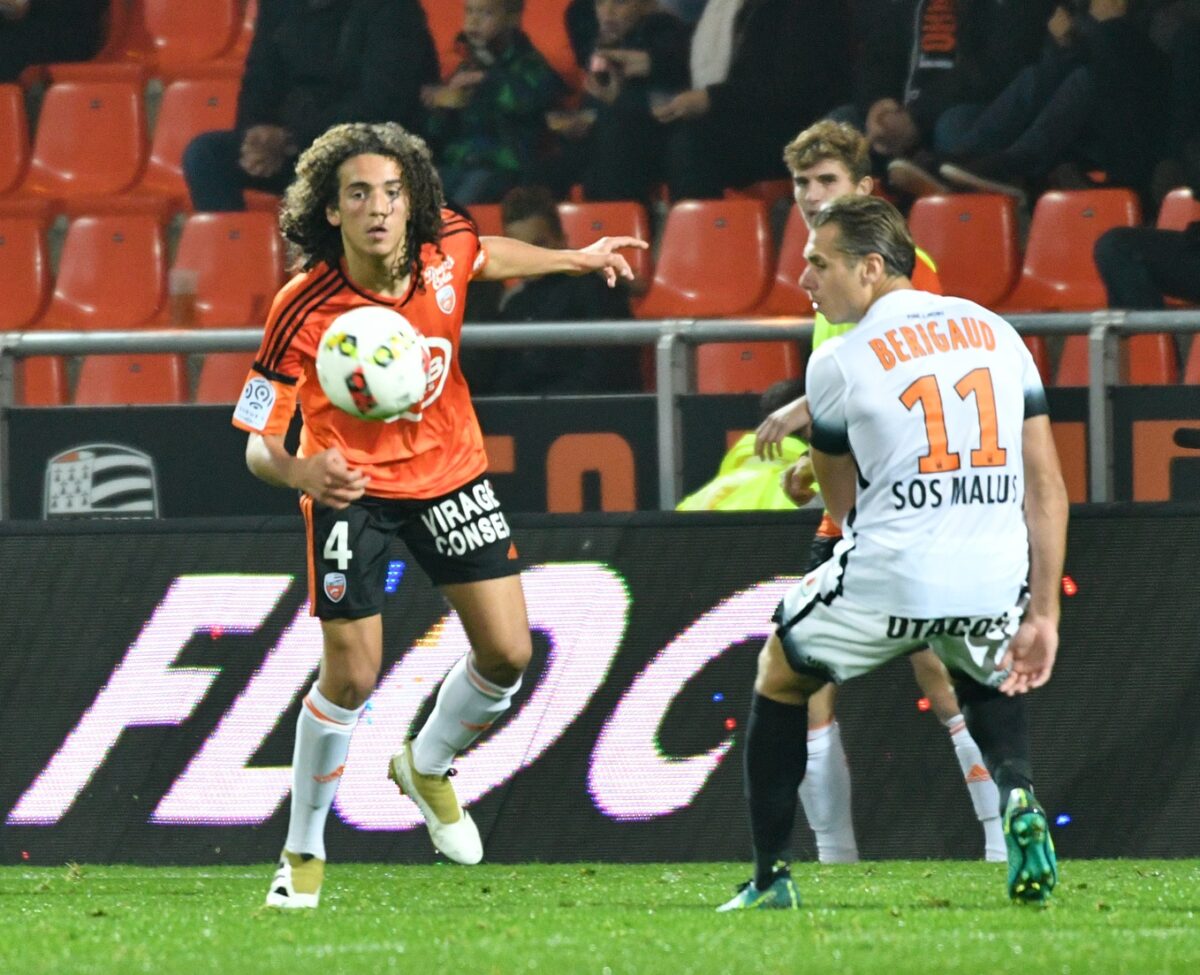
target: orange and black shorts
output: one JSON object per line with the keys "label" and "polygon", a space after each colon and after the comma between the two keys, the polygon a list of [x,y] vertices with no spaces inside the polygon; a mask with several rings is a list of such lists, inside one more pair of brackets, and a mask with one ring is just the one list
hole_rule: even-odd
{"label": "orange and black shorts", "polygon": [[305,519],[309,554],[309,590],[313,614],[322,619],[358,619],[381,613],[388,566],[395,539],[403,541],[410,554],[436,586],[466,583],[519,574],[521,567],[506,518],[488,480],[482,476],[453,491],[432,499],[393,499],[365,496],[343,509],[333,509],[302,495],[301,509]]}

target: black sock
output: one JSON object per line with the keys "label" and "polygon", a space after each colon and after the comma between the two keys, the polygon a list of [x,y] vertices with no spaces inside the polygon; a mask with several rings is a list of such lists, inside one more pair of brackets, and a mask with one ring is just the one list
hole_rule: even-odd
{"label": "black sock", "polygon": [[987,767],[1000,792],[1000,811],[1003,816],[1010,792],[1018,788],[1033,792],[1026,706],[1024,694],[1010,697],[992,688],[965,679],[955,681],[955,688],[968,730],[979,747]]}
{"label": "black sock", "polygon": [[790,840],[798,800],[797,791],[804,774],[807,757],[807,707],[779,703],[756,693],[753,698],[747,729],[745,752],[745,788],[749,807],[755,860],[755,885],[760,891],[769,885],[777,874],[776,865],[788,862]]}

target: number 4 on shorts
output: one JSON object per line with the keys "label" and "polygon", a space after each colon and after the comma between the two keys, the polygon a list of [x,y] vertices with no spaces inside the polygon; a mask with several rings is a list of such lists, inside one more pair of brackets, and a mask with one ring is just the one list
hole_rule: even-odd
{"label": "number 4 on shorts", "polygon": [[353,554],[348,545],[348,521],[338,521],[333,525],[324,547],[323,556],[326,561],[336,561],[338,570],[344,572],[348,567]]}

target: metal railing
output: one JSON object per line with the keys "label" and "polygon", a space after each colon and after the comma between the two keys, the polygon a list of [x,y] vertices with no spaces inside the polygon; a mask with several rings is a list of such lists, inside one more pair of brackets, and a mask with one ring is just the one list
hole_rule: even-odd
{"label": "metal railing", "polygon": [[[813,321],[806,318],[749,319],[573,322],[560,324],[470,325],[462,330],[465,348],[522,348],[532,346],[650,345],[655,348],[659,485],[659,506],[664,510],[673,509],[680,496],[683,443],[677,395],[692,389],[689,348],[711,342],[809,340]],[[1062,335],[1087,333],[1089,341],[1088,428],[1089,496],[1092,502],[1110,501],[1113,496],[1112,418],[1110,389],[1118,382],[1118,343],[1120,336],[1144,332],[1200,332],[1200,308],[1182,311],[1130,312],[1107,310],[1088,313],[1043,313],[1005,316],[1023,334]],[[8,464],[7,409],[14,404],[13,361],[30,356],[135,353],[200,353],[257,350],[262,334],[258,328],[103,332],[44,332],[0,333],[0,517],[6,516]]]}

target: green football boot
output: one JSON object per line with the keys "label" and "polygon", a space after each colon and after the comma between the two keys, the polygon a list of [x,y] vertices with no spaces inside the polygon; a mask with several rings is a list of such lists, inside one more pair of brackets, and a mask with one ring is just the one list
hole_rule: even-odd
{"label": "green football boot", "polygon": [[1031,793],[1017,788],[1010,795],[1004,817],[1004,829],[1008,858],[1008,873],[1007,886],[1010,899],[1032,903],[1046,903],[1058,879],[1057,861],[1045,814]]}
{"label": "green football boot", "polygon": [[717,908],[717,912],[757,909],[778,909],[793,910],[801,908],[801,898],[797,888],[789,874],[781,873],[776,875],[772,883],[763,890],[759,890],[752,880],[742,884],[733,898]]}

